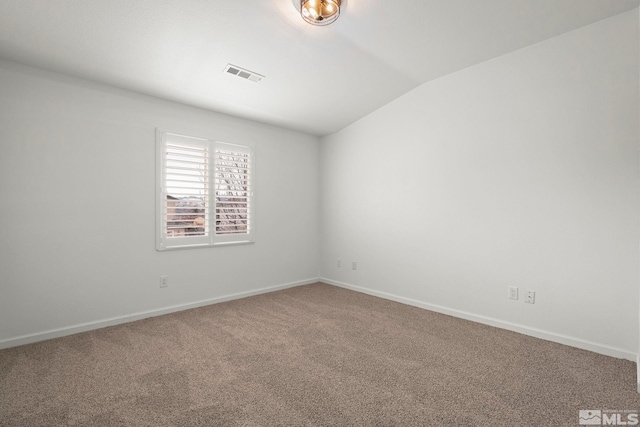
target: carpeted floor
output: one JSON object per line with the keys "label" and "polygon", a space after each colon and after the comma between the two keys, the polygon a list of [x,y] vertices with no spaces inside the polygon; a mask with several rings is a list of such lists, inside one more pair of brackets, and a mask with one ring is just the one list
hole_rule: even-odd
{"label": "carpeted floor", "polygon": [[636,368],[633,362],[616,359],[404,305],[323,284],[314,284],[0,351],[0,426],[341,426],[579,426],[578,410],[640,410],[640,399],[635,389]]}

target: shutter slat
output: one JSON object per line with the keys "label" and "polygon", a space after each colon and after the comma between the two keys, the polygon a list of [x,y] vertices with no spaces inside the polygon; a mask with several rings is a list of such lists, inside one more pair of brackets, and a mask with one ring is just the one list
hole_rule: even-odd
{"label": "shutter slat", "polygon": [[[185,197],[198,198],[203,198],[209,195],[208,191],[200,187],[192,187],[184,185],[175,185],[167,188],[167,193],[175,196],[176,195],[181,194]],[[183,198],[179,198],[179,200],[183,200]]]}
{"label": "shutter slat", "polygon": [[178,150],[168,149],[167,152],[168,156],[175,158],[179,157],[192,158],[199,159],[203,157],[203,153],[206,153],[206,150],[194,151]]}
{"label": "shutter slat", "polygon": [[248,191],[249,187],[249,181],[239,181],[241,182],[229,183],[224,183],[216,182],[215,185],[217,189],[222,190],[234,188],[235,190],[233,191]]}
{"label": "shutter slat", "polygon": [[171,143],[167,143],[166,145],[167,149],[180,150],[182,151],[195,152],[201,153],[207,149],[201,146],[192,146],[182,145]]}
{"label": "shutter slat", "polygon": [[[172,202],[178,202],[187,200],[188,202],[188,198],[192,198],[196,196],[205,196],[202,198],[204,198],[209,195],[207,194],[202,194],[185,193],[177,191],[167,192],[168,194],[166,195],[170,195],[177,198]],[[205,206],[209,206],[209,203],[210,202],[207,201],[203,202],[204,207]]]}
{"label": "shutter slat", "polygon": [[[208,176],[209,174],[206,169],[196,169],[188,167],[178,166],[167,166],[165,174],[170,175],[180,175],[180,174],[192,176]],[[182,172],[191,172],[190,174],[186,174]]]}
{"label": "shutter slat", "polygon": [[205,188],[205,184],[208,184],[208,182],[203,180],[201,177],[198,177],[185,175],[185,176],[174,177],[174,175],[165,182],[170,183],[184,183],[195,184],[201,187],[201,188]]}
{"label": "shutter slat", "polygon": [[176,187],[180,188],[186,185],[191,186],[195,186],[196,188],[200,188],[204,190],[208,190],[208,182],[203,182],[200,180],[177,179],[176,179],[167,180],[167,187]]}
{"label": "shutter slat", "polygon": [[167,169],[177,169],[184,168],[195,171],[199,170],[203,170],[207,168],[206,161],[203,160],[201,161],[172,158],[166,162]]}

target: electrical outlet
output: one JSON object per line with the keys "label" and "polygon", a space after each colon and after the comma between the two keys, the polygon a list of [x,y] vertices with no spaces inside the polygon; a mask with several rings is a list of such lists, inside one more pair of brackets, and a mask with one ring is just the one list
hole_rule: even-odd
{"label": "electrical outlet", "polygon": [[160,287],[163,288],[168,287],[168,276],[161,276],[160,279]]}
{"label": "electrical outlet", "polygon": [[525,299],[525,303],[534,304],[535,304],[535,291],[529,290],[528,289]]}
{"label": "electrical outlet", "polygon": [[340,268],[342,267],[342,264],[341,259],[337,259],[337,267]]}
{"label": "electrical outlet", "polygon": [[357,263],[358,262],[354,261],[352,263],[352,270],[355,270],[353,271],[357,270]]}
{"label": "electrical outlet", "polygon": [[518,300],[518,288],[516,287],[510,286],[512,287],[508,287],[508,297],[509,299]]}

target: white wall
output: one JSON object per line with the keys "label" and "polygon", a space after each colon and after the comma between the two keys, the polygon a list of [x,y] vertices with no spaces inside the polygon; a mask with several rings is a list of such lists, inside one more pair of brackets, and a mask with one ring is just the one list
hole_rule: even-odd
{"label": "white wall", "polygon": [[[639,252],[639,179],[638,12],[631,11],[425,84],[334,135],[323,138],[321,149],[322,257],[321,275],[333,283],[633,360],[638,350]],[[507,300],[507,286],[519,286],[520,300]],[[536,304],[524,304],[524,290],[536,290]],[[352,259],[360,263],[357,271],[350,270]],[[343,268],[337,268],[337,259],[342,258]]]}
{"label": "white wall", "polygon": [[[311,280],[318,277],[318,188],[319,139],[314,137],[103,86],[3,61],[0,67],[0,346],[8,346],[126,320],[127,316],[244,293]],[[256,243],[252,245],[160,252],[155,251],[155,127],[170,131],[256,146]],[[169,276],[169,288],[159,289],[159,276]],[[285,166],[291,173],[282,173]]]}

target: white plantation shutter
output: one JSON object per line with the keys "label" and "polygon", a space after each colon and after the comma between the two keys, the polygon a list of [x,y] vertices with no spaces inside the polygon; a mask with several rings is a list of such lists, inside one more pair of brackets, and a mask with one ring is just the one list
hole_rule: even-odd
{"label": "white plantation shutter", "polygon": [[235,243],[253,242],[252,231],[252,151],[251,147],[218,142],[157,131],[157,137],[159,190],[157,200],[158,221],[156,245],[158,250],[175,248]]}
{"label": "white plantation shutter", "polygon": [[251,152],[249,147],[223,143],[216,143],[215,154],[215,234],[218,241],[231,241],[246,240],[251,234],[252,223],[251,212]]}

